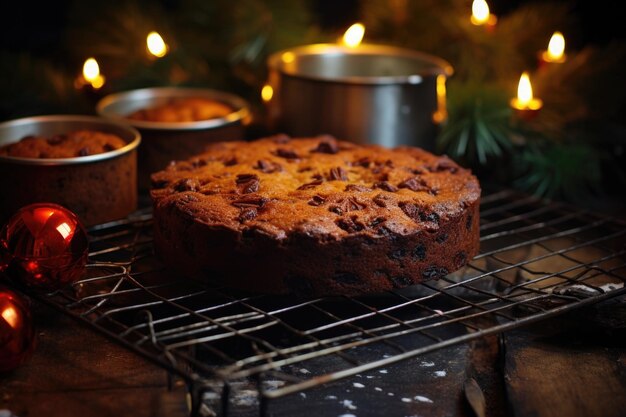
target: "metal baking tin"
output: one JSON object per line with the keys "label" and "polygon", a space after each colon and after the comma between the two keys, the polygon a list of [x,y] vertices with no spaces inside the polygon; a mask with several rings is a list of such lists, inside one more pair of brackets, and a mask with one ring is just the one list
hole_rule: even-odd
{"label": "metal baking tin", "polygon": [[[97,103],[96,110],[99,115],[126,123],[140,129],[163,130],[199,130],[219,128],[225,125],[239,123],[246,124],[250,116],[249,106],[246,101],[235,95],[228,93],[209,89],[170,87],[156,87],[128,91],[109,95],[103,98]],[[127,116],[137,110],[165,104],[169,99],[186,97],[203,98],[219,101],[233,108],[233,112],[224,117],[192,122],[157,122],[127,119]]]}
{"label": "metal baking tin", "polygon": [[443,59],[417,51],[390,46],[366,44],[353,48],[335,44],[313,44],[280,51],[269,56],[267,63],[269,72],[268,83],[273,88],[273,95],[267,103],[268,119],[272,129],[296,136],[308,136],[320,134],[330,134],[342,139],[360,143],[371,143],[391,147],[399,145],[418,145],[428,149],[433,149],[438,124],[445,120],[445,80],[453,74],[452,66]]}
{"label": "metal baking tin", "polygon": [[82,129],[94,130],[114,134],[128,142],[124,147],[108,152],[92,155],[69,158],[29,158],[0,155],[0,163],[10,162],[31,165],[69,165],[90,163],[114,158],[132,151],[139,146],[141,140],[139,132],[135,129],[124,124],[112,122],[98,117],[74,115],[52,115],[48,116],[36,116],[12,120],[0,124],[0,146],[10,144],[30,135],[36,135],[49,136]]}
{"label": "metal baking tin", "polygon": [[25,205],[37,202],[51,202],[60,204],[75,212],[87,226],[125,217],[137,209],[137,149],[141,141],[140,133],[132,127],[98,117],[77,115],[51,115],[22,118],[0,123],[0,146],[16,142],[29,135],[42,136],[52,136],[78,130],[93,130],[117,135],[128,143],[120,149],[93,155],[69,158],[28,158],[0,155],[0,221],[4,222],[16,211]]}
{"label": "metal baking tin", "polygon": [[[142,137],[142,143],[138,151],[139,176],[138,180],[140,193],[146,193],[150,187],[150,177],[152,173],[162,170],[172,161],[184,160],[203,152],[207,145],[214,142],[240,140],[245,139],[245,126],[251,121],[251,113],[247,102],[236,95],[210,89],[167,87],[156,87],[127,91],[106,96],[97,103],[96,110],[98,114],[109,119],[130,125],[138,129]],[[136,110],[153,107],[166,103],[169,99],[185,97],[204,98],[219,101],[233,108],[233,112],[223,117],[191,122],[158,122],[131,120],[126,117]]]}

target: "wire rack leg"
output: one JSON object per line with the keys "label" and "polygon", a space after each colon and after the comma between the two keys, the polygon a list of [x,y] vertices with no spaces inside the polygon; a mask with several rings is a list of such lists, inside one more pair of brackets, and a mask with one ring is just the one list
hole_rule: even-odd
{"label": "wire rack leg", "polygon": [[231,388],[229,383],[225,382],[223,385],[221,399],[221,413],[223,417],[227,417],[228,416],[230,399]]}
{"label": "wire rack leg", "polygon": [[191,408],[190,417],[202,417],[201,414],[202,406],[203,402],[203,398],[205,390],[204,388],[200,388],[195,384],[191,384],[189,392],[191,397]]}

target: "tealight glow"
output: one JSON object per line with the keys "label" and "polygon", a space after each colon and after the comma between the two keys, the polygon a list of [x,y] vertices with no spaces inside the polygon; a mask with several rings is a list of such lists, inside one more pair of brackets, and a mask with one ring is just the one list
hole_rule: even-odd
{"label": "tealight glow", "polygon": [[269,102],[272,98],[274,93],[273,88],[273,87],[268,84],[267,84],[265,85],[264,85],[261,91],[261,97],[264,102]]}
{"label": "tealight glow", "polygon": [[493,26],[496,24],[497,20],[496,16],[490,13],[490,10],[486,0],[474,0],[472,4],[472,14],[470,19],[472,24],[479,26],[487,25],[488,26]]}
{"label": "tealight glow", "polygon": [[83,66],[82,75],[84,82],[79,84],[89,84],[96,90],[100,88],[104,85],[105,80],[104,76],[101,75],[99,65],[95,58],[91,57],[84,62]]}
{"label": "tealight glow", "polygon": [[347,29],[343,37],[342,43],[346,46],[352,48],[354,48],[360,45],[363,39],[365,31],[364,25],[360,23],[355,23]]}
{"label": "tealight glow", "polygon": [[542,53],[542,57],[543,61],[550,63],[561,63],[565,61],[565,40],[563,35],[561,32],[555,31],[550,40],[548,45],[548,49]]}
{"label": "tealight glow", "polygon": [[158,32],[152,31],[147,35],[146,42],[147,48],[150,54],[158,58],[160,58],[166,55],[168,51],[168,46],[164,41],[162,37]]}
{"label": "tealight glow", "polygon": [[543,106],[542,100],[534,97],[532,87],[528,73],[526,71],[522,73],[518,86],[517,97],[512,99],[511,100],[510,105],[516,110],[523,112],[525,111],[536,112]]}

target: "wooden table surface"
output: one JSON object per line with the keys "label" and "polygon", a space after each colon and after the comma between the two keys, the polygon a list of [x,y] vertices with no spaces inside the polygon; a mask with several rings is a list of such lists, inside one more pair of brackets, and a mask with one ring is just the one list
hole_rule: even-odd
{"label": "wooden table surface", "polygon": [[[462,389],[469,376],[477,381],[486,399],[486,416],[576,417],[581,416],[616,417],[626,415],[626,296],[496,336],[490,336],[471,343],[454,346],[380,370],[333,383],[320,388],[276,400],[269,404],[269,416],[474,416]],[[89,416],[188,416],[186,386],[176,379],[169,390],[165,371],[61,313],[38,303],[33,306],[38,334],[38,345],[30,361],[16,370],[0,377],[0,416],[10,416],[9,410],[16,416],[80,417]],[[258,415],[258,402],[235,395],[231,409],[233,416]],[[211,409],[204,409],[204,415],[216,415]]]}

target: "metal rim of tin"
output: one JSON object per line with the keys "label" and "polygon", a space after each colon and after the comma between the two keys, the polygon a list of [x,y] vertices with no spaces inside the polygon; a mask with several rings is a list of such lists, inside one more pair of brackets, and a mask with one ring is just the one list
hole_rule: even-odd
{"label": "metal rim of tin", "polygon": [[133,138],[126,145],[118,149],[111,151],[85,156],[66,158],[30,158],[0,155],[0,162],[6,162],[33,165],[41,165],[45,166],[60,165],[72,165],[90,163],[112,159],[130,152],[138,147],[141,141],[141,137],[139,131],[131,126],[121,123],[114,122],[101,117],[94,116],[72,115],[46,115],[21,118],[0,123],[0,145],[18,142],[21,138],[12,138],[6,141],[2,141],[2,131],[22,125],[53,123],[70,123],[75,122],[79,124],[94,124],[94,130],[102,131],[95,126],[107,125],[125,131]]}
{"label": "metal rim of tin", "polygon": [[[268,58],[267,63],[270,70],[275,70],[286,76],[315,81],[354,84],[382,85],[387,84],[417,84],[416,79],[421,80],[422,76],[431,76],[443,75],[449,78],[454,72],[452,65],[442,58],[415,50],[385,45],[369,44],[363,44],[353,48],[337,44],[312,44],[283,50],[271,54]],[[433,68],[428,68],[406,75],[374,76],[341,76],[333,77],[318,75],[302,74],[292,70],[285,69],[285,63],[283,59],[285,53],[297,56],[334,55],[377,55],[399,57],[413,59],[431,64]]]}
{"label": "metal rim of tin", "polygon": [[[233,94],[215,90],[202,88],[168,87],[153,87],[126,91],[105,96],[96,104],[96,110],[99,115],[129,124],[139,129],[156,130],[201,130],[221,127],[239,122],[246,124],[251,116],[248,103],[243,99]],[[191,97],[212,99],[228,105],[233,108],[233,112],[223,117],[191,122],[154,122],[128,119],[126,114],[121,114],[115,111],[111,107],[120,102],[129,101],[147,101],[153,99],[180,98],[183,97]]]}

